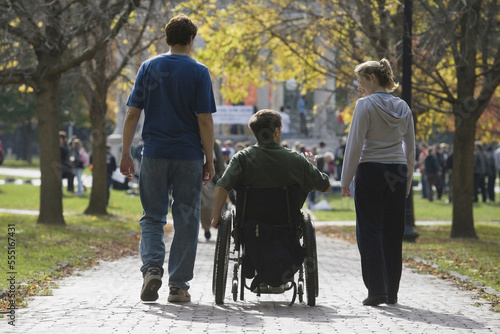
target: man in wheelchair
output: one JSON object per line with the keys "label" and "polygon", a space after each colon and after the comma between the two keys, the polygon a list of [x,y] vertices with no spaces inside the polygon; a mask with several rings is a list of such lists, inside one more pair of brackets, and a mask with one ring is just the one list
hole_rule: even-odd
{"label": "man in wheelchair", "polygon": [[[257,140],[256,144],[236,153],[231,160],[221,179],[217,182],[214,201],[214,213],[212,226],[217,229],[222,220],[222,210],[229,191],[237,190],[237,202],[242,203],[241,193],[250,194],[244,205],[237,206],[236,219],[243,214],[237,211],[243,207],[245,222],[242,229],[247,249],[259,244],[258,237],[264,235],[266,229],[273,229],[272,225],[288,224],[286,219],[296,220],[308,193],[314,190],[325,192],[331,192],[331,187],[328,175],[316,169],[316,157],[310,153],[302,154],[290,150],[281,146],[282,132],[281,116],[277,111],[264,109],[257,112],[250,119],[248,125]],[[282,292],[287,279],[282,277],[277,280],[269,278],[265,282],[259,274],[259,265],[254,262],[260,253],[253,253],[244,250],[248,255],[243,257],[242,271],[246,278],[255,277],[250,288],[253,292]],[[275,243],[294,243],[293,238],[282,237],[272,239],[272,245],[263,252],[265,256],[276,257],[276,266],[283,265],[279,247]],[[280,187],[298,189],[299,195],[289,198],[293,203],[286,208],[275,207],[277,201],[270,201],[280,195]],[[257,189],[253,198],[251,191],[243,191],[242,189]],[[279,233],[287,233],[285,229],[281,229]],[[253,238],[247,237],[249,233],[253,234]],[[290,200],[287,196],[283,204]],[[290,206],[293,212],[290,214]]]}

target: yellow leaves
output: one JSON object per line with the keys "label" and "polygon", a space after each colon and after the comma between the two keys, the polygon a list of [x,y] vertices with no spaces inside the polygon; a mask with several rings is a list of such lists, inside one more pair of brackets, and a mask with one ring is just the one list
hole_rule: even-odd
{"label": "yellow leaves", "polygon": [[135,11],[133,11],[129,14],[128,21],[129,23],[133,24],[137,15]]}
{"label": "yellow leaves", "polygon": [[490,102],[490,106],[487,107],[480,117],[477,123],[476,128],[476,138],[481,138],[481,141],[486,144],[491,144],[491,143],[500,141],[500,116],[496,106],[500,99],[494,96]]}
{"label": "yellow leaves", "polygon": [[12,61],[8,61],[6,65],[0,65],[0,71],[17,67],[19,64],[20,63],[16,60],[10,60]]}
{"label": "yellow leaves", "polygon": [[125,45],[127,45],[129,43],[127,39],[123,39],[122,43]]}
{"label": "yellow leaves", "polygon": [[8,62],[6,66],[6,69],[17,67],[19,63],[17,60],[12,60]]}
{"label": "yellow leaves", "polygon": [[120,82],[122,83],[117,83],[117,89],[124,91],[122,92],[126,92],[130,91],[132,85],[130,83],[126,82]]}
{"label": "yellow leaves", "polygon": [[128,67],[126,67],[122,69],[121,72],[121,76],[126,77],[131,74],[132,74],[132,70]]}
{"label": "yellow leaves", "polygon": [[345,107],[343,110],[339,111],[340,115],[341,114],[344,124],[349,124],[348,128],[346,130],[347,133],[350,129],[350,125],[352,120],[352,118],[354,111],[355,104],[354,103]]}
{"label": "yellow leaves", "polygon": [[27,87],[24,83],[23,85],[19,86],[18,91],[22,93],[32,93],[34,91],[32,87],[28,86]]}
{"label": "yellow leaves", "polygon": [[15,19],[9,22],[9,25],[13,27],[17,27],[20,23],[20,20],[17,16]]}
{"label": "yellow leaves", "polygon": [[416,129],[417,127],[416,136],[417,140],[425,141],[429,140],[430,136],[434,133],[438,132],[439,133],[445,132],[448,128],[447,123],[448,125],[451,118],[452,120],[452,115],[429,111],[424,113],[417,116],[417,120]]}
{"label": "yellow leaves", "polygon": [[110,25],[110,29],[113,30],[118,22],[119,18],[117,15],[113,20]]}
{"label": "yellow leaves", "polygon": [[155,45],[153,44],[152,44],[148,47],[148,51],[151,56],[156,56],[158,53]]}
{"label": "yellow leaves", "polygon": [[40,20],[37,24],[38,27],[41,28],[44,26],[43,22],[41,21]]}

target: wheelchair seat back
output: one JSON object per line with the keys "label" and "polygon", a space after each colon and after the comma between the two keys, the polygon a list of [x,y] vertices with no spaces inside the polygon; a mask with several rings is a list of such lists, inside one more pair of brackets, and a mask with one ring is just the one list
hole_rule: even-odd
{"label": "wheelchair seat back", "polygon": [[240,228],[243,247],[242,271],[245,278],[254,278],[250,288],[252,292],[261,282],[273,286],[279,286],[293,281],[293,276],[299,269],[305,257],[305,252],[299,241],[299,228],[303,217],[300,210],[307,196],[296,186],[288,186],[276,188],[254,188],[246,186],[237,190],[236,221]]}
{"label": "wheelchair seat back", "polygon": [[256,188],[248,186],[243,186],[237,189],[236,204],[236,217],[245,220],[256,220],[262,223],[272,225],[290,225],[290,223],[296,223],[301,217],[301,209],[307,196],[296,184],[290,186],[286,186],[274,188]]}

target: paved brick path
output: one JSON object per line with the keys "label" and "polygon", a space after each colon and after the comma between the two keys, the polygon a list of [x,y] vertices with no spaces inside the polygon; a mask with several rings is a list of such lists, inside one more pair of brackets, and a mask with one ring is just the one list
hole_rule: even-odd
{"label": "paved brick path", "polygon": [[7,318],[0,319],[0,333],[7,333],[198,333],[421,333],[500,333],[500,315],[489,311],[487,304],[475,298],[475,293],[460,290],[451,283],[426,275],[418,274],[409,269],[404,269],[399,299],[401,303],[394,306],[365,307],[361,303],[367,293],[361,279],[359,255],[356,247],[343,241],[318,235],[318,249],[320,292],[315,308],[296,303],[292,307],[286,306],[292,294],[264,295],[260,298],[246,290],[245,301],[233,302],[228,292],[225,305],[217,306],[211,291],[214,242],[205,242],[200,234],[195,276],[190,290],[193,301],[187,304],[172,304],[167,302],[167,283],[161,289],[158,303],[148,304],[142,303],[139,298],[142,279],[139,271],[140,263],[138,255],[111,262],[103,262],[98,266],[62,280],[59,288],[53,290],[53,296],[34,298],[26,309],[18,309],[15,329],[7,324]]}

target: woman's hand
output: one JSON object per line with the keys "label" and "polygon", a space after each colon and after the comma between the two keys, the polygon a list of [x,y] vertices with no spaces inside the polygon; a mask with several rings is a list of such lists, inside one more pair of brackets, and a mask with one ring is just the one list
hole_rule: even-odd
{"label": "woman's hand", "polygon": [[351,197],[352,196],[349,188],[347,187],[341,187],[341,191],[343,195],[347,197]]}

